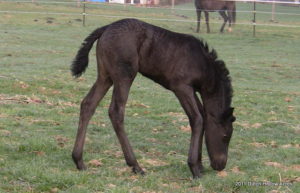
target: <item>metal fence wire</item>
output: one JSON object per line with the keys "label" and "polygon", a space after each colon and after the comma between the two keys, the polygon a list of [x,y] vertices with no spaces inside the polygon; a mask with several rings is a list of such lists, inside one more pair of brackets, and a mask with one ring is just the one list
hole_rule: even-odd
{"label": "metal fence wire", "polygon": [[[65,5],[70,5],[74,6],[78,8],[79,12],[59,12],[39,11],[1,10],[0,6],[0,13],[15,14],[29,14],[52,15],[66,15],[81,16],[83,25],[85,25],[86,21],[86,17],[95,17],[118,18],[124,18],[124,15],[120,15],[114,14],[115,15],[89,13],[89,6],[110,7],[108,8],[114,9],[114,7],[128,7],[126,8],[134,7],[141,10],[142,13],[144,9],[161,10],[170,10],[170,13],[176,11],[180,11],[195,12],[197,9],[187,8],[183,8],[171,6],[138,6],[131,4],[126,3],[124,4],[107,3],[91,2],[87,0],[81,1],[49,1],[39,0],[23,1],[14,0],[10,1],[0,1],[0,3],[16,3],[20,4],[25,3],[42,4]],[[300,25],[285,24],[273,23],[257,23],[254,19],[256,14],[264,14],[271,15],[273,19],[274,10],[270,11],[260,11],[255,9],[255,5],[256,3],[288,5],[295,5],[300,7],[300,3],[295,1],[296,2],[276,1],[267,1],[263,0],[259,1],[255,0],[233,0],[239,2],[244,2],[253,3],[253,10],[236,10],[237,13],[242,14],[253,14],[253,19],[248,22],[236,22],[236,25],[252,25],[255,29],[255,26],[266,26],[296,28],[300,28]],[[182,22],[197,23],[196,18],[192,19],[186,19],[188,18],[181,19],[163,18],[145,17],[141,17],[131,16],[129,17],[144,20],[162,21],[177,22]],[[276,15],[284,15],[293,17],[299,17],[300,13],[282,12],[275,12]],[[211,23],[221,24],[221,22],[212,21]],[[205,11],[211,11],[213,10],[202,10]],[[214,10],[215,11],[219,10]]]}

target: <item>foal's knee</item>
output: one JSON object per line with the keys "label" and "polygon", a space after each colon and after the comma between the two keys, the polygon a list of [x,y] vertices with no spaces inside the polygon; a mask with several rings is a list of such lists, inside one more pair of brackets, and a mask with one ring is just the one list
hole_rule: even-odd
{"label": "foal's knee", "polygon": [[194,120],[192,120],[191,124],[192,132],[199,134],[200,134],[200,132],[203,127],[203,119],[201,115],[197,115],[199,116],[196,116]]}
{"label": "foal's knee", "polygon": [[109,114],[110,119],[114,122],[118,123],[122,123],[124,119],[123,114],[124,116],[124,108],[121,107],[117,105],[111,105],[109,108],[108,114]]}

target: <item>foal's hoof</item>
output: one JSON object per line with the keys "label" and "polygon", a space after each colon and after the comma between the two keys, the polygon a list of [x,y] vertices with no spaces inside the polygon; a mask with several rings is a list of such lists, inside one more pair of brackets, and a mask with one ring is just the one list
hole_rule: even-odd
{"label": "foal's hoof", "polygon": [[83,171],[87,169],[87,168],[83,162],[81,163],[76,163],[76,166],[78,170]]}
{"label": "foal's hoof", "polygon": [[80,172],[81,171],[87,170],[87,168],[84,164],[83,166],[79,166],[81,167],[77,166],[77,168]]}
{"label": "foal's hoof", "polygon": [[192,169],[190,170],[192,171],[193,179],[198,179],[202,177],[202,175],[204,168],[202,164],[203,163],[200,163]]}
{"label": "foal's hoof", "polygon": [[136,174],[145,175],[145,172],[139,167],[133,167],[132,170],[132,172]]}
{"label": "foal's hoof", "polygon": [[200,172],[199,174],[193,175],[193,179],[199,179],[203,176],[202,175]]}

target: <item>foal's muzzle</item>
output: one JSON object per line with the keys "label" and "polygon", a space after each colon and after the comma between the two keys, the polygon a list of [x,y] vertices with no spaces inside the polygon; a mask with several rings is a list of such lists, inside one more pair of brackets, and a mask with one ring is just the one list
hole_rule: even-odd
{"label": "foal's muzzle", "polygon": [[223,155],[221,156],[220,156],[215,159],[211,161],[211,167],[215,170],[221,171],[222,170],[225,168],[227,161],[227,156]]}

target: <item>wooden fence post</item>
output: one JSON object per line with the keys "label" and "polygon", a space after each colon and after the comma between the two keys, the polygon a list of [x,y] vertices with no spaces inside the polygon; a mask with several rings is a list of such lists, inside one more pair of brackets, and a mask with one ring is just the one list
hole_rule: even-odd
{"label": "wooden fence post", "polygon": [[253,2],[253,37],[257,36],[256,35],[256,0]]}
{"label": "wooden fence post", "polygon": [[173,10],[170,12],[174,13],[175,1],[176,0],[172,0],[171,10]]}
{"label": "wooden fence post", "polygon": [[275,5],[276,7],[275,2],[273,2],[272,5],[272,14],[271,21],[274,22],[275,22]]}
{"label": "wooden fence post", "polygon": [[83,14],[82,12],[83,20],[83,26],[85,26],[86,20],[85,22],[86,18],[86,0],[84,0],[83,3]]}

